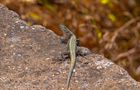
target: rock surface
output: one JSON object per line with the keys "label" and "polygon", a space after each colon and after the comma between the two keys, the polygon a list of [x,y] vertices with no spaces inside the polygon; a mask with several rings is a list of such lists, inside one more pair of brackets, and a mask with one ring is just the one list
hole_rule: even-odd
{"label": "rock surface", "polygon": [[[22,21],[16,13],[8,9],[2,5],[0,5],[0,90],[65,90],[66,88],[66,83],[67,77],[69,70],[69,59],[64,61],[60,61],[61,57],[61,54],[66,51],[66,45],[61,44],[60,39],[60,37],[58,36],[50,30],[38,25],[30,26],[27,25],[26,22]],[[77,62],[76,66],[75,71],[72,78],[70,88],[71,86],[71,90],[140,90],[140,84],[129,76],[129,75],[125,70],[111,62],[111,61],[103,57],[103,56],[92,53],[92,54],[88,55],[84,57],[77,57]]]}

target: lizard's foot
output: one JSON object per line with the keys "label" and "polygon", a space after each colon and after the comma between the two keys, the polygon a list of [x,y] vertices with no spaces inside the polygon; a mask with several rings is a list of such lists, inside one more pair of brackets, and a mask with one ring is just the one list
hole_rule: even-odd
{"label": "lizard's foot", "polygon": [[70,58],[69,52],[63,52],[61,55],[62,60],[61,58],[61,60],[64,61],[69,58]]}
{"label": "lizard's foot", "polygon": [[61,37],[60,39],[62,44],[67,44],[68,40],[64,37]]}
{"label": "lizard's foot", "polygon": [[80,40],[78,38],[76,41],[76,45],[79,46],[80,46]]}
{"label": "lizard's foot", "polygon": [[75,52],[77,52],[77,56],[84,56],[88,55],[92,53],[88,48],[82,47],[77,47],[77,51]]}

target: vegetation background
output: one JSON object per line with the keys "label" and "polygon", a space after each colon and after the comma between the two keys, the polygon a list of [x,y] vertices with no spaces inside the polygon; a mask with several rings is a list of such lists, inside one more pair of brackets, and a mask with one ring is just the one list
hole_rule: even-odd
{"label": "vegetation background", "polygon": [[59,35],[63,35],[62,34],[57,26],[61,23],[63,23],[71,29],[76,35],[79,38],[81,45],[86,47],[90,49],[94,52],[103,55],[122,67],[127,70],[132,77],[138,81],[140,81],[140,0],[0,0],[0,4],[1,3],[5,5],[12,10],[13,10],[19,14],[23,20],[27,21],[29,25],[38,24],[40,24],[52,30]]}

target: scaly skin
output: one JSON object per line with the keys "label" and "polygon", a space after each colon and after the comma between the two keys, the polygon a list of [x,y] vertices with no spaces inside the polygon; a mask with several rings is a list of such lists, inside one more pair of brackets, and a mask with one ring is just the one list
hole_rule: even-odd
{"label": "scaly skin", "polygon": [[71,61],[70,68],[67,80],[67,90],[69,90],[70,82],[72,75],[74,69],[76,64],[76,46],[77,48],[76,41],[76,36],[73,34],[69,40],[68,45],[69,45],[70,57]]}
{"label": "scaly skin", "polygon": [[70,53],[70,57],[71,61],[70,68],[67,80],[67,90],[71,89],[69,88],[70,86],[70,82],[73,72],[74,69],[76,64],[76,55],[77,41],[76,37],[67,27],[62,24],[60,24],[60,29],[63,31],[64,35],[64,39],[63,37],[64,42],[67,42],[68,44],[69,51]]}
{"label": "scaly skin", "polygon": [[59,25],[59,26],[62,32],[64,33],[62,38],[61,39],[62,43],[66,43],[64,44],[68,43],[68,42],[70,38],[73,34],[67,27],[62,24]]}

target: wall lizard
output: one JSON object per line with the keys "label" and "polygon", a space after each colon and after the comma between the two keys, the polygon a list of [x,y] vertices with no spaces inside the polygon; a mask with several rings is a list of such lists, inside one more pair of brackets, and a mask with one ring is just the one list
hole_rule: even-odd
{"label": "wall lizard", "polygon": [[67,90],[69,90],[70,82],[72,75],[74,69],[76,64],[76,55],[77,41],[76,36],[65,26],[61,24],[60,27],[61,30],[65,33],[63,41],[65,38],[66,40],[69,39],[67,43],[68,45],[70,57],[71,61],[70,68],[67,80]]}

